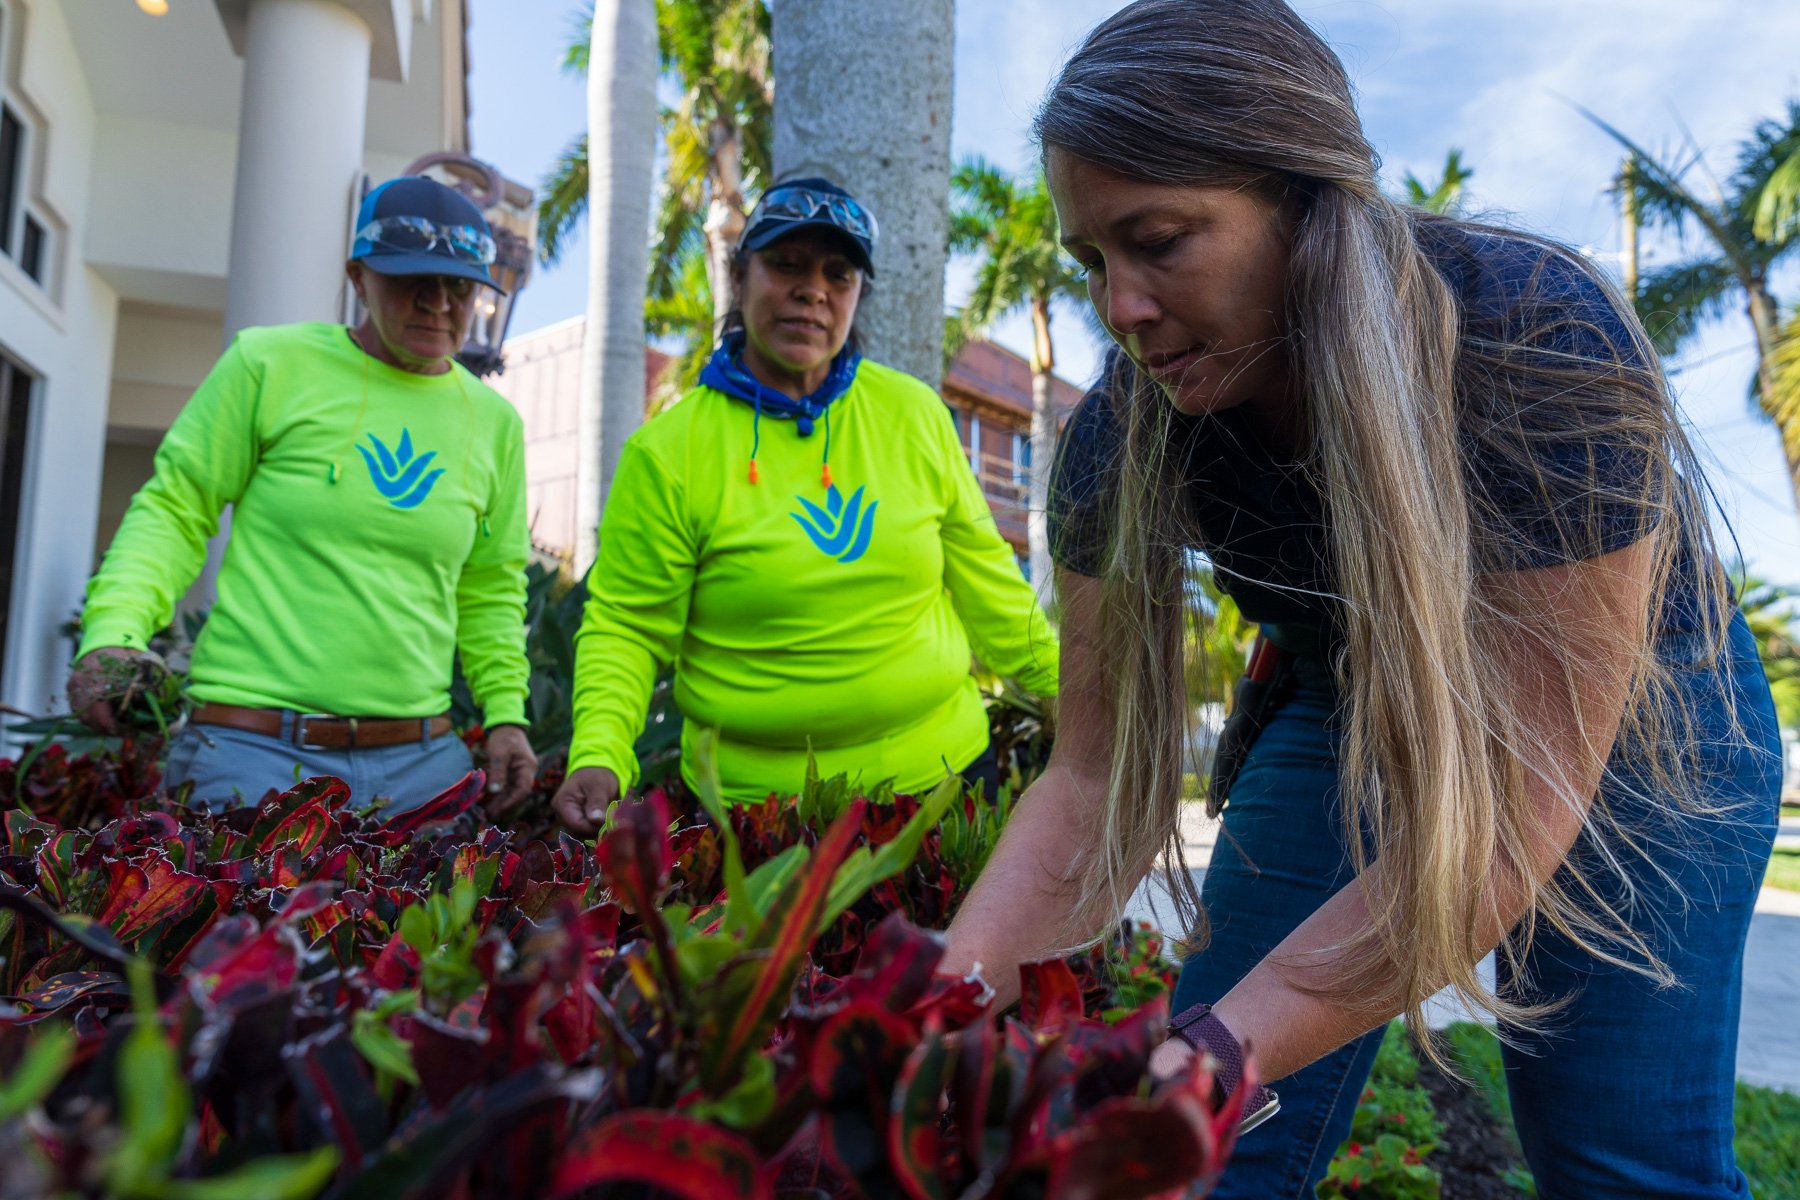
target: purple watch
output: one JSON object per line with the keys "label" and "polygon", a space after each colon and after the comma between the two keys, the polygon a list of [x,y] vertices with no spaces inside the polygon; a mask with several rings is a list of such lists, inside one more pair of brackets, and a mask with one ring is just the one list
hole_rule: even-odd
{"label": "purple watch", "polygon": [[[1213,1069],[1215,1084],[1221,1097],[1226,1097],[1236,1090],[1244,1075],[1244,1058],[1242,1048],[1234,1035],[1212,1012],[1210,1003],[1190,1007],[1174,1017],[1169,1024],[1170,1033],[1184,1041],[1197,1052],[1210,1056],[1216,1064]],[[1279,1108],[1279,1096],[1266,1086],[1259,1085],[1254,1093],[1246,1098],[1242,1111],[1239,1133],[1247,1132],[1275,1114]]]}

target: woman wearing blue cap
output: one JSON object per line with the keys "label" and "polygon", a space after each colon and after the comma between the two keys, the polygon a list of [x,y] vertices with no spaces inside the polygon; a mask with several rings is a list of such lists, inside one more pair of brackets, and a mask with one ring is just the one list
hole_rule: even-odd
{"label": "woman wearing blue cap", "polygon": [[872,272],[877,222],[858,200],[827,180],[807,177],[774,185],[751,213],[733,263],[736,308],[698,386],[625,444],[601,525],[588,608],[579,634],[570,776],[554,802],[560,818],[576,831],[592,832],[620,791],[636,782],[634,746],[658,669],[673,663],[676,699],[684,714],[683,772],[694,781],[694,733],[718,729],[717,765],[726,796],[744,801],[801,788],[810,756],[825,777],[846,771],[869,785],[890,778],[902,792],[929,788],[951,771],[992,777],[986,717],[970,665],[972,655],[1041,696],[1055,694],[1057,643],[993,520],[942,400],[924,383],[859,355],[854,318]]}
{"label": "woman wearing blue cap", "polygon": [[485,716],[491,790],[503,802],[528,786],[536,767],[522,724],[528,674],[523,635],[527,543],[521,420],[507,402],[454,361],[496,250],[485,220],[464,196],[430,179],[405,176],[372,190],[362,204],[347,274],[367,312],[358,326],[310,323],[242,330],[179,416],[158,450],[153,478],[137,494],[88,592],[78,663],[69,681],[70,704],[92,727],[112,732],[111,683],[157,667],[145,644],[198,573],[225,504],[234,506],[231,538],[218,576],[217,599],[193,651],[190,691],[200,705],[169,749],[167,783],[192,783],[194,799],[217,806],[324,773],[346,780],[356,801],[399,811],[425,803],[470,771],[470,757],[447,718],[453,656],[457,654]]}

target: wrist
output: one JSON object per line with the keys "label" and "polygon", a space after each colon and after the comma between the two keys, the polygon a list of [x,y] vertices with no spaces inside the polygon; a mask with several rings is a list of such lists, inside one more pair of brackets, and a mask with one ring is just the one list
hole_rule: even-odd
{"label": "wrist", "polygon": [[[1222,1104],[1240,1089],[1246,1074],[1246,1056],[1242,1044],[1213,1011],[1209,1003],[1191,1007],[1176,1015],[1169,1024],[1170,1034],[1186,1043],[1205,1059],[1214,1079],[1216,1100]],[[1258,1082],[1253,1091],[1244,1097],[1241,1112],[1246,1119],[1254,1117],[1277,1100],[1273,1092]]]}

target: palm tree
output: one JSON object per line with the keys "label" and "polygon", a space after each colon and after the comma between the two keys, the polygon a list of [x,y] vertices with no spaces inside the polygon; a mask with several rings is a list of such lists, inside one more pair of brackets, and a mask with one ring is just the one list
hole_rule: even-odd
{"label": "palm tree", "polygon": [[1460,148],[1453,148],[1448,151],[1442,176],[1437,183],[1429,186],[1408,170],[1403,182],[1404,202],[1437,214],[1454,216],[1459,214],[1464,194],[1464,185],[1474,172],[1472,168],[1466,168],[1462,165]]}
{"label": "palm tree", "polygon": [[1051,326],[1054,302],[1060,298],[1085,302],[1085,283],[1077,266],[1061,249],[1056,215],[1041,168],[1028,178],[1015,177],[977,156],[962,161],[951,175],[954,200],[950,223],[951,252],[979,258],[975,286],[965,306],[948,321],[944,357],[947,362],[965,341],[985,336],[998,321],[1023,309],[1029,312],[1034,336],[1029,362],[1032,375],[1031,468],[1029,473],[1028,544],[1031,579],[1041,585],[1052,577],[1047,524],[1048,481],[1058,433],[1051,397],[1055,357]]}
{"label": "palm tree", "polygon": [[1779,585],[1747,575],[1741,582],[1739,601],[1740,607],[1755,638],[1776,706],[1779,724],[1791,729],[1800,729],[1800,606],[1800,588]]}
{"label": "palm tree", "polygon": [[653,0],[598,0],[592,25],[588,77],[588,188],[588,212],[605,215],[590,243],[589,290],[578,413],[577,520],[576,572],[584,571],[593,558],[599,517],[625,439],[641,422],[643,413],[645,285],[656,135],[656,30]]}
{"label": "palm tree", "polygon": [[1702,252],[1641,276],[1632,299],[1659,352],[1670,355],[1691,338],[1704,319],[1722,315],[1730,301],[1741,297],[1754,334],[1758,362],[1752,390],[1760,411],[1775,425],[1782,443],[1796,505],[1800,510],[1800,345],[1800,315],[1783,324],[1781,307],[1768,283],[1775,264],[1800,244],[1800,221],[1793,220],[1793,190],[1800,168],[1787,165],[1800,156],[1800,102],[1790,102],[1784,120],[1761,121],[1739,149],[1736,168],[1726,181],[1710,180],[1713,199],[1702,198],[1687,182],[1689,174],[1705,171],[1697,152],[1680,161],[1657,157],[1592,113],[1585,114],[1628,152],[1618,186],[1627,211],[1645,224],[1685,234],[1697,228],[1705,238]]}
{"label": "palm tree", "polygon": [[645,307],[645,328],[653,336],[678,340],[684,348],[674,364],[663,372],[650,405],[650,413],[661,411],[677,398],[698,385],[700,373],[711,355],[716,314],[708,274],[708,259],[699,244],[689,244],[671,276],[671,287],[660,295],[651,295]]}
{"label": "palm tree", "polygon": [[[729,260],[746,215],[745,192],[768,178],[773,99],[768,11],[762,0],[656,0],[658,63],[663,79],[680,88],[677,100],[659,111],[664,169],[653,238],[649,290],[654,299],[685,303],[673,290],[681,283],[684,257],[692,247],[702,247],[716,323],[729,308]],[[587,145],[585,135],[566,148],[541,189],[540,244],[543,261],[554,262],[567,236],[586,214]],[[564,68],[579,74],[587,71],[586,30],[593,16],[590,2],[576,18],[580,33],[566,53]]]}
{"label": "palm tree", "polygon": [[713,300],[714,329],[730,309],[730,259],[746,218],[745,192],[768,178],[773,106],[769,13],[762,0],[657,0],[661,70],[683,87],[679,101],[662,112],[665,168],[649,286],[654,297],[669,300],[681,277],[685,252],[697,239],[704,248],[705,273]]}
{"label": "palm tree", "polygon": [[880,222],[876,288],[857,316],[872,356],[936,386],[941,377],[944,277],[947,254],[954,13],[952,0],[886,0],[880,3],[851,3],[846,0],[772,0],[771,19],[774,76],[780,81],[774,112],[773,164],[777,175],[822,174],[833,177],[873,208]]}

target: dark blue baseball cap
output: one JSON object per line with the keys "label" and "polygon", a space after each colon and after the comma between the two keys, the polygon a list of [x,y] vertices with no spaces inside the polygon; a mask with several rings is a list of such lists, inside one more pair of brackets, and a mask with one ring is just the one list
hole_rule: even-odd
{"label": "dark blue baseball cap", "polygon": [[779,182],[767,190],[749,215],[737,248],[740,255],[759,250],[797,231],[808,228],[821,228],[839,232],[862,272],[873,277],[873,257],[878,237],[876,217],[845,189],[821,177],[803,177]]}
{"label": "dark blue baseball cap", "polygon": [[434,275],[466,278],[499,290],[489,270],[497,251],[489,225],[478,208],[462,193],[424,176],[404,176],[383,183],[366,194],[359,209],[351,258],[386,276]]}

